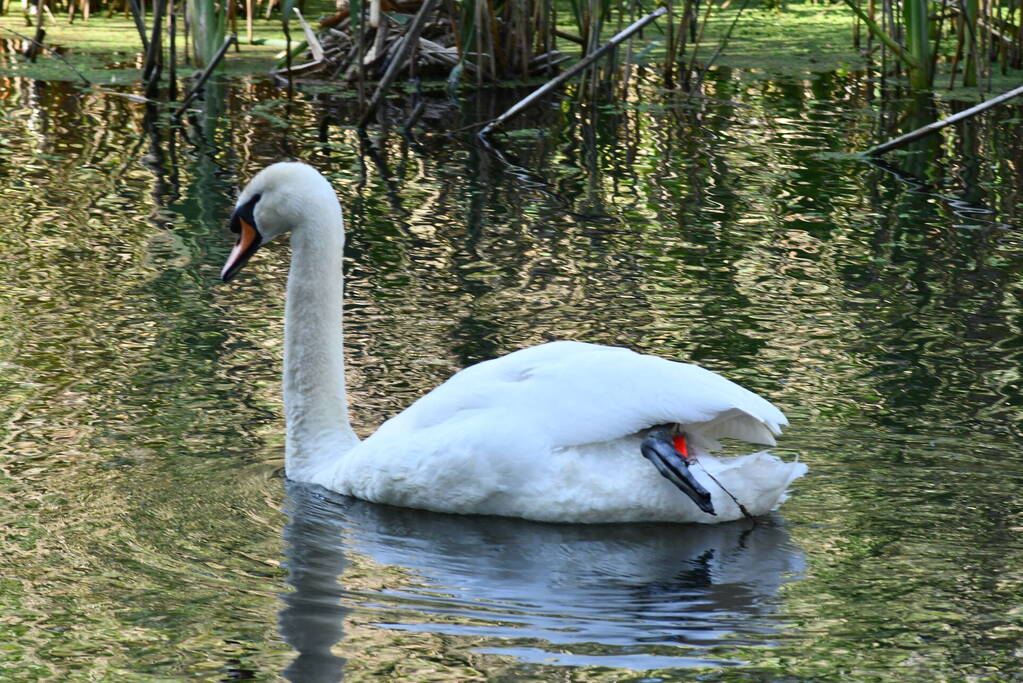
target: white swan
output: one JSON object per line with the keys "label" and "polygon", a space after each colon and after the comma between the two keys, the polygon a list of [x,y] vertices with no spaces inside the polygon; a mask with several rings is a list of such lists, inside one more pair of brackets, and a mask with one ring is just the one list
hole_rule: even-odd
{"label": "white swan", "polygon": [[744,516],[738,502],[752,515],[763,515],[783,501],[789,484],[807,471],[802,463],[786,463],[765,452],[729,459],[710,456],[720,436],[772,445],[786,419],[776,407],[755,394],[708,370],[622,349],[563,340],[523,349],[460,371],[360,442],[350,426],[346,408],[342,344],[342,259],[344,232],[340,203],[328,180],[304,163],[284,162],[263,169],[240,194],[230,225],[238,238],[221,274],[229,281],[261,245],[290,230],[292,251],[285,312],[284,387],[287,476],[372,502],[451,513],[500,515],[555,522],[611,522],[638,521],[723,522]]}

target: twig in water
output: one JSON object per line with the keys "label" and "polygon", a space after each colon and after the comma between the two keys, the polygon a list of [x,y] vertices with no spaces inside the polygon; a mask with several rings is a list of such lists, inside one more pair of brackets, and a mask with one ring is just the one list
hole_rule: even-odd
{"label": "twig in water", "polygon": [[48,46],[11,29],[4,27],[0,27],[4,30],[32,43],[51,54],[62,62],[76,74],[83,82],[87,86],[93,85],[84,75],[57,51]]}
{"label": "twig in water", "polygon": [[169,68],[169,88],[167,96],[170,101],[177,99],[177,80],[176,61],[177,57],[176,48],[176,8],[174,0],[169,0],[170,4],[168,15],[169,19],[168,34],[168,38],[169,48],[168,52]]}
{"label": "twig in water", "polygon": [[179,109],[175,112],[175,118],[179,118],[186,110],[191,103],[199,94],[215,68],[223,58],[231,45],[236,39],[236,35],[232,34],[226,38],[224,42],[188,93]]}
{"label": "twig in water", "polygon": [[[418,76],[415,80],[416,90],[413,110],[402,127],[402,132],[405,136],[409,136],[412,128],[426,110],[426,103],[422,95],[421,82]],[[414,59],[413,61],[413,69],[414,67]]]}
{"label": "twig in water", "polygon": [[894,138],[865,152],[869,156],[876,156],[925,136],[947,126],[969,117],[973,116],[1007,100],[1018,96],[1023,95],[1023,86],[1021,86],[988,100],[963,111],[922,127],[898,137]]}
{"label": "twig in water", "polygon": [[157,92],[160,77],[162,73],[163,59],[162,39],[163,19],[166,12],[168,0],[154,0],[154,13],[151,38],[146,52],[143,70],[143,79],[146,83],[146,96],[152,98]]}
{"label": "twig in water", "polygon": [[358,127],[363,128],[381,104],[397,74],[404,64],[408,51],[413,44],[418,44],[419,36],[437,0],[425,0],[402,39],[402,43],[392,57],[388,68],[358,122]]}
{"label": "twig in water", "polygon": [[727,44],[743,12],[749,4],[749,0],[744,0],[733,20],[728,30],[722,38],[715,52],[708,61],[701,71],[698,79],[691,89],[691,93],[697,93],[708,71],[720,55]]}
{"label": "twig in water", "polygon": [[631,35],[667,12],[667,8],[662,7],[657,10],[645,16],[614,36],[605,44],[569,69],[536,90],[489,123],[479,132],[479,136],[484,137],[505,121],[521,112],[542,97],[584,70],[591,64],[626,39]]}
{"label": "twig in water", "polygon": [[136,28],[139,34],[144,52],[148,52],[149,48],[149,44],[144,23],[138,4],[138,0],[129,0],[130,11],[133,17]]}
{"label": "twig in water", "polygon": [[294,98],[294,77],[293,66],[292,43],[290,31],[290,24],[287,16],[282,13],[281,25],[285,38],[285,48],[286,70],[288,75],[287,82],[288,87],[287,92],[289,104]]}

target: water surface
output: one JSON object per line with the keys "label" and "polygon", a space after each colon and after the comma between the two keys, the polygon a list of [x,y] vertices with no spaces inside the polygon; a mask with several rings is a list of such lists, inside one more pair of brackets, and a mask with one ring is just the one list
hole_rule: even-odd
{"label": "water surface", "polygon": [[[1012,680],[1023,648],[1023,402],[1021,395],[1023,143],[1016,106],[994,110],[879,166],[844,156],[928,112],[905,101],[886,102],[858,75],[767,81],[720,69],[695,106],[637,84],[627,107],[597,107],[568,98],[524,121],[491,152],[466,138],[427,131],[360,138],[346,124],[346,106],[308,97],[286,106],[281,92],[262,82],[217,85],[202,113],[177,132],[135,102],[54,83],[0,80],[0,355],[3,402],[0,508],[0,674],[13,680],[280,680],[657,680],[783,678]],[[562,337],[611,344],[701,363],[766,395],[793,421],[776,453],[811,465],[782,509],[766,521],[706,527],[639,525],[582,527],[444,516],[372,506],[283,482],[279,380],[287,245],[271,245],[228,287],[216,278],[231,241],[224,228],[237,187],[262,166],[287,155],[307,159],[333,179],[347,211],[346,348],[353,420],[362,435],[462,366],[528,345]],[[470,122],[483,103],[437,107],[449,121]]]}

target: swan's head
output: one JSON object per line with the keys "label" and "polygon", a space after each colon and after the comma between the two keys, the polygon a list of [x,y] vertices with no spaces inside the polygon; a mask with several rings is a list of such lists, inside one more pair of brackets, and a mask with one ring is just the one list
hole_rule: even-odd
{"label": "swan's head", "polygon": [[280,162],[265,168],[252,179],[239,195],[229,227],[237,236],[236,242],[221,272],[222,280],[226,282],[233,278],[260,247],[282,234],[314,220],[340,220],[340,205],[331,184],[316,169],[302,162]]}

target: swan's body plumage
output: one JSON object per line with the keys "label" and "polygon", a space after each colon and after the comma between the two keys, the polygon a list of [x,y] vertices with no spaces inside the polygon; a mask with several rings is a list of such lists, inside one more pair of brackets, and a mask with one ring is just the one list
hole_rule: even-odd
{"label": "swan's body plumage", "polygon": [[[787,420],[770,402],[709,370],[624,349],[570,341],[553,342],[524,349],[465,368],[388,421],[361,443],[352,430],[345,411],[340,319],[340,263],[343,240],[340,207],[329,183],[307,165],[291,163],[271,166],[253,180],[240,197],[236,217],[260,227],[252,250],[285,229],[291,229],[293,252],[286,311],[285,402],[288,429],[287,476],[372,502],[455,513],[501,515],[556,522],[607,522],[638,521],[721,522],[743,516],[732,495],[753,515],[765,514],[783,501],[789,484],[807,470],[803,463],[786,463],[764,451],[735,458],[715,458],[709,453],[723,436],[771,446]],[[668,424],[682,431],[697,462],[691,473],[711,494],[716,517],[702,511],[640,454],[643,438],[651,427]],[[227,280],[247,259],[244,229],[224,271]],[[268,220],[287,224],[287,228],[265,228]],[[288,192],[286,200],[272,204],[278,191]],[[281,204],[288,204],[290,213],[281,217]]]}
{"label": "swan's body plumage", "polygon": [[[525,349],[464,369],[390,420],[336,463],[336,470],[315,483],[367,500],[437,511],[503,515],[546,521],[597,522],[653,520],[672,521],[717,521],[701,512],[640,455],[641,433],[655,424],[681,423],[703,466],[711,470],[755,514],[764,514],[776,505],[801,466],[785,465],[766,453],[728,461],[711,460],[706,452],[717,445],[716,437],[729,436],[770,445],[786,418],[765,400],[709,370],[623,349],[562,340]],[[739,509],[719,490],[713,501],[721,518],[741,518]],[[786,471],[776,478],[761,476],[776,464]],[[713,493],[716,487],[709,481],[703,485]]]}

